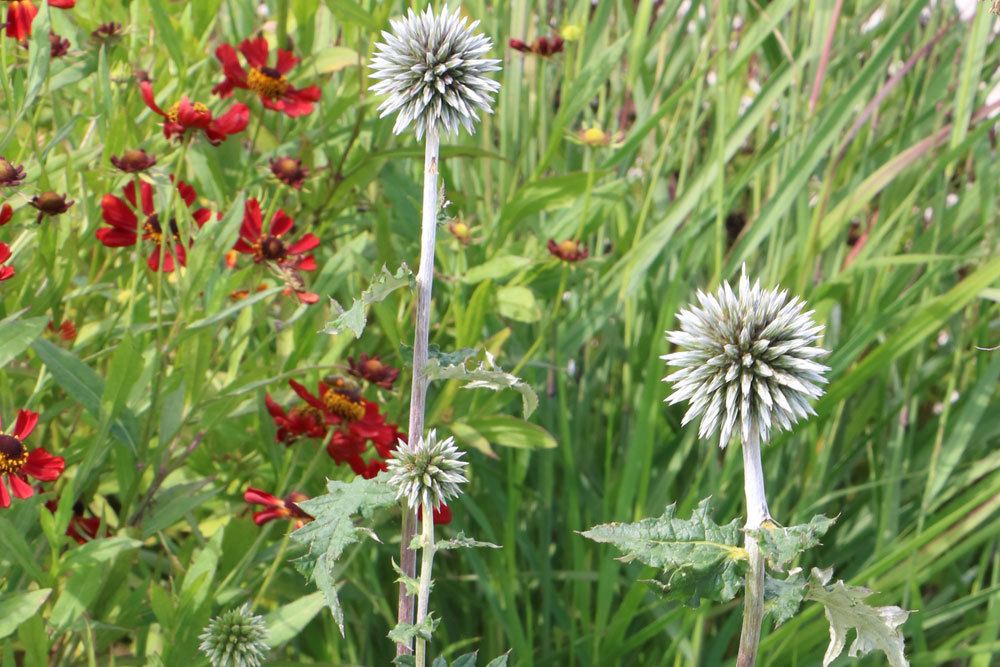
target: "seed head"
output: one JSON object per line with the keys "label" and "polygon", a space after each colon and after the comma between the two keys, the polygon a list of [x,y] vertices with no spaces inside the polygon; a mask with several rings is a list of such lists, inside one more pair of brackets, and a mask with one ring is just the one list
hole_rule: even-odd
{"label": "seed head", "polygon": [[501,85],[483,75],[500,69],[498,60],[483,58],[493,45],[489,37],[473,32],[479,22],[468,23],[457,8],[452,14],[446,5],[440,14],[435,14],[430,6],[420,15],[410,9],[406,17],[391,20],[392,32],[382,31],[384,41],[376,45],[376,53],[371,65],[379,82],[371,87],[372,92],[389,95],[379,108],[382,118],[399,110],[393,132],[399,135],[411,122],[415,125],[417,138],[442,128],[450,133],[457,133],[460,124],[472,135],[479,110],[492,113],[493,96]]}
{"label": "seed head", "polygon": [[823,373],[829,369],[813,360],[828,353],[813,345],[824,328],[812,320],[813,311],[803,312],[804,302],[796,297],[789,300],[787,290],[762,290],[758,281],[751,287],[744,268],[736,293],[727,282],[713,295],[697,292],[698,305],[683,310],[678,314],[681,330],[667,332],[667,339],[681,350],[661,357],[670,365],[681,368],[663,379],[673,384],[674,392],[666,399],[671,405],[686,400],[690,403],[682,425],[701,415],[699,437],[708,438],[721,428],[719,446],[725,448],[734,432],[743,444],[753,435],[767,443],[771,429],[787,430],[801,418],[814,413],[809,401],[822,395]]}
{"label": "seed head", "polygon": [[469,464],[461,459],[464,453],[456,448],[453,437],[438,441],[435,430],[431,430],[426,438],[422,438],[412,445],[400,440],[392,458],[386,461],[390,475],[389,482],[397,491],[397,500],[405,497],[411,509],[416,509],[426,502],[436,508],[449,499],[461,493],[459,485],[468,482],[463,469]]}
{"label": "seed head", "polygon": [[269,646],[266,641],[267,633],[263,617],[251,613],[249,605],[244,605],[240,608],[228,611],[212,619],[204,631],[198,638],[202,640],[199,648],[207,656],[212,667],[257,667],[262,664]]}

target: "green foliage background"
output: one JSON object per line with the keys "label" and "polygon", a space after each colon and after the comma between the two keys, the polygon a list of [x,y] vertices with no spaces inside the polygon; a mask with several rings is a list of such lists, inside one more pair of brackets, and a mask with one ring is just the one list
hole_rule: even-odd
{"label": "green foliage background", "polygon": [[[576,534],[596,524],[660,515],[671,501],[684,517],[708,494],[720,524],[742,515],[740,451],[721,451],[679,426],[682,409],[664,407],[664,332],[695,291],[747,270],[804,296],[826,327],[832,379],[816,418],[765,448],[765,467],[774,517],[788,526],[822,513],[841,519],[798,565],[834,564],[837,578],[881,592],[870,602],[916,609],[904,627],[912,664],[993,665],[1000,648],[1000,421],[998,336],[997,167],[995,125],[983,109],[999,80],[1000,49],[985,4],[966,22],[948,0],[931,9],[902,0],[693,0],[642,0],[468,1],[461,5],[493,37],[504,67],[497,109],[474,136],[446,140],[442,170],[452,213],[471,226],[473,242],[465,247],[441,229],[432,342],[444,350],[484,346],[538,390],[541,405],[528,424],[520,419],[519,394],[464,391],[453,382],[433,386],[429,423],[471,448],[473,481],[450,526],[505,548],[442,553],[431,605],[442,620],[434,648],[452,657],[475,648],[489,658],[510,649],[515,665],[720,665],[733,661],[740,623],[739,602],[688,609],[659,599],[642,565],[615,562],[612,550]],[[241,496],[246,486],[321,493],[325,477],[349,479],[316,445],[276,446],[263,392],[289,403],[288,377],[308,384],[364,350],[401,367],[400,343],[409,343],[411,298],[404,288],[372,308],[363,338],[317,334],[331,317],[325,303],[306,308],[271,292],[233,304],[229,292],[256,286],[254,272],[225,269],[221,257],[235,239],[245,196],[285,210],[324,240],[310,289],[349,305],[382,266],[417,265],[421,152],[411,136],[394,137],[368,94],[364,62],[380,30],[404,3],[372,0],[275,0],[266,26],[249,0],[94,0],[67,11],[41,9],[31,50],[0,42],[0,154],[28,168],[28,183],[0,195],[18,211],[0,238],[14,248],[17,277],[0,285],[0,411],[8,427],[21,406],[43,413],[31,443],[68,459],[55,515],[37,497],[0,513],[0,665],[196,664],[196,636],[213,613],[249,600],[269,616],[276,664],[386,665],[393,648],[384,635],[394,623],[398,517],[387,512],[376,529],[386,544],[362,543],[346,553],[342,573],[346,639],[290,560],[301,554],[285,523],[254,527]],[[263,27],[288,34],[303,59],[294,82],[321,84],[324,96],[313,115],[294,120],[252,107],[251,127],[217,149],[196,141],[185,154],[162,139],[159,120],[142,103],[132,71],[147,69],[162,101],[188,94],[207,103],[221,72],[211,52]],[[103,193],[118,193],[125,180],[107,159],[141,145],[159,156],[158,183],[178,168],[223,220],[204,228],[180,277],[164,281],[94,239]],[[816,665],[829,635],[816,605],[762,639],[762,665]],[[572,24],[583,32],[548,61],[512,52],[505,43]],[[80,547],[62,537],[77,499],[106,520],[115,536]],[[314,173],[300,194],[272,180],[266,159],[286,152],[302,156]],[[77,200],[70,213],[35,226],[26,199],[50,188]],[[580,235],[592,257],[572,267],[550,258],[544,243]],[[88,34],[105,20],[126,25],[121,43],[100,48]],[[80,336],[70,346],[43,332],[46,322],[76,321]],[[610,146],[591,148],[574,139],[578,130],[597,124],[610,133]],[[69,57],[48,61],[48,25],[73,43]],[[405,423],[406,391],[382,392],[384,411]],[[885,18],[869,32],[861,27],[881,7]]]}

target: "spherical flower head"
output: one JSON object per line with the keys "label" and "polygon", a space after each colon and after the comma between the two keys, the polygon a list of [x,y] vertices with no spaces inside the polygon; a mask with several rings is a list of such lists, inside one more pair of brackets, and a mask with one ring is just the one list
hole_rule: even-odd
{"label": "spherical flower head", "polygon": [[426,438],[422,438],[410,445],[400,440],[392,457],[387,463],[390,483],[397,491],[397,499],[405,498],[410,508],[416,509],[428,503],[435,509],[449,499],[457,496],[461,493],[459,485],[468,482],[463,469],[469,464],[461,459],[465,454],[456,448],[453,437],[438,441],[435,430],[431,430]]}
{"label": "spherical flower head", "polygon": [[420,15],[410,9],[405,18],[391,20],[392,32],[382,32],[384,40],[376,45],[377,50],[371,66],[375,72],[372,77],[380,81],[370,88],[375,93],[389,95],[379,108],[382,117],[398,111],[393,133],[400,134],[413,122],[418,137],[443,129],[454,135],[461,124],[471,135],[480,110],[492,114],[493,95],[500,89],[500,83],[486,77],[486,73],[499,70],[499,61],[482,57],[492,48],[492,41],[484,35],[473,33],[479,21],[469,24],[457,8],[452,14],[446,5],[440,14],[435,14],[430,6]]}
{"label": "spherical flower head", "polygon": [[256,667],[262,664],[269,647],[266,640],[267,630],[262,616],[252,614],[248,604],[241,607],[228,611],[212,619],[204,631],[198,638],[202,640],[199,648],[207,656],[212,667]]}
{"label": "spherical flower head", "polygon": [[744,267],[736,292],[725,282],[715,294],[697,293],[698,305],[679,312],[680,331],[667,332],[667,339],[681,349],[662,357],[669,365],[681,368],[663,379],[673,384],[674,392],[666,399],[671,405],[687,400],[689,407],[682,421],[682,426],[700,415],[699,437],[709,438],[721,429],[719,445],[725,448],[734,434],[745,444],[752,436],[767,443],[771,429],[788,430],[800,419],[815,413],[810,402],[822,395],[823,373],[830,369],[814,361],[828,352],[813,345],[824,328],[812,320],[813,311],[803,312],[804,302],[777,289],[763,290],[758,281],[751,286]]}

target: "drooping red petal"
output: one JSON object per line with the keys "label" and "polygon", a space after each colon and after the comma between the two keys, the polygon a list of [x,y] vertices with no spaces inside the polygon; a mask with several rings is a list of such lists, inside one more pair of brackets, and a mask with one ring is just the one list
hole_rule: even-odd
{"label": "drooping red petal", "polygon": [[253,520],[256,525],[260,526],[274,520],[283,518],[289,514],[286,509],[268,509],[253,513]]}
{"label": "drooping red petal", "polygon": [[180,181],[177,185],[177,189],[186,206],[190,207],[195,200],[197,195],[194,187],[184,181]]}
{"label": "drooping red petal", "polygon": [[34,495],[34,490],[28,482],[16,474],[10,474],[8,477],[13,494],[16,498],[23,499],[31,497]]}
{"label": "drooping red petal", "polygon": [[102,199],[101,203],[103,220],[114,227],[123,230],[135,232],[137,225],[137,219],[132,209],[119,198],[109,194],[105,194]]}
{"label": "drooping red petal", "polygon": [[316,261],[312,255],[307,255],[296,262],[295,265],[296,269],[307,272],[311,272],[317,269]]}
{"label": "drooping red petal", "polygon": [[319,300],[319,295],[315,293],[298,291],[294,293],[300,302],[307,305],[311,305],[317,303]]}
{"label": "drooping red petal", "polygon": [[48,0],[48,3],[50,6],[62,9],[74,8],[76,0]]}
{"label": "drooping red petal", "polygon": [[[0,508],[4,509],[9,508],[11,504],[11,500],[6,485],[3,480],[3,476],[0,476]],[[8,474],[8,479],[10,476]]]}
{"label": "drooping red petal", "polygon": [[3,204],[0,208],[0,226],[3,226],[11,220],[13,213],[13,208],[8,204]]}
{"label": "drooping red petal", "polygon": [[291,254],[302,254],[311,250],[319,246],[320,240],[317,236],[311,233],[307,233],[298,241],[289,246],[288,251]]}
{"label": "drooping red petal", "polygon": [[22,467],[21,472],[40,481],[54,481],[61,475],[65,467],[65,460],[61,457],[52,455],[42,448],[31,450],[26,463]]}
{"label": "drooping red petal", "polygon": [[0,282],[5,281],[11,278],[15,275],[15,268],[10,266],[5,267],[0,267]]}
{"label": "drooping red petal", "polygon": [[236,103],[225,113],[212,122],[209,129],[223,140],[228,136],[241,132],[245,129],[249,121],[249,107],[241,103]]}
{"label": "drooping red petal", "polygon": [[270,415],[277,420],[279,419],[287,421],[287,415],[284,409],[271,398],[269,394],[265,394],[265,405]]}
{"label": "drooping red petal", "polygon": [[245,211],[240,233],[241,237],[252,244],[261,238],[262,232],[262,216],[259,201],[255,198],[249,198],[245,204]]}
{"label": "drooping red petal", "polygon": [[268,43],[264,37],[261,36],[256,38],[244,40],[239,46],[239,50],[244,56],[251,67],[266,67],[268,63],[269,49]]}
{"label": "drooping red petal", "polygon": [[153,215],[155,211],[153,199],[153,189],[151,184],[145,181],[141,181],[140,186],[140,193],[143,213],[147,216]]}
{"label": "drooping red petal", "polygon": [[39,419],[39,413],[30,410],[20,409],[18,413],[14,429],[12,435],[22,441],[28,437],[34,429]]}
{"label": "drooping red petal", "polygon": [[145,103],[149,108],[162,117],[166,118],[167,114],[159,107],[155,101],[153,89],[151,83],[147,81],[142,81],[140,84],[140,92]]}
{"label": "drooping red petal", "polygon": [[244,494],[244,499],[247,503],[254,504],[259,504],[267,506],[282,506],[282,501],[273,495],[262,490],[252,487],[248,487]]}
{"label": "drooping red petal", "polygon": [[116,227],[104,227],[96,230],[95,234],[96,238],[106,247],[126,247],[134,245],[137,240],[137,236],[136,232]]}
{"label": "drooping red petal", "polygon": [[240,63],[235,49],[230,44],[222,44],[216,50],[215,55],[222,65],[225,77],[225,80],[214,88],[213,92],[225,97],[229,95],[234,87],[247,88],[246,72]]}
{"label": "drooping red petal", "polygon": [[38,10],[30,0],[17,0],[9,4],[6,25],[6,35],[18,41],[23,41],[31,36],[31,27]]}
{"label": "drooping red petal", "polygon": [[270,236],[281,237],[294,227],[294,221],[284,210],[279,209],[272,218],[269,229]]}
{"label": "drooping red petal", "polygon": [[0,242],[0,263],[7,261],[11,257],[12,253],[9,247],[5,243]]}
{"label": "drooping red petal", "polygon": [[289,380],[289,384],[293,390],[298,395],[311,406],[321,411],[325,411],[326,407],[322,400],[313,395],[301,384],[293,380]]}

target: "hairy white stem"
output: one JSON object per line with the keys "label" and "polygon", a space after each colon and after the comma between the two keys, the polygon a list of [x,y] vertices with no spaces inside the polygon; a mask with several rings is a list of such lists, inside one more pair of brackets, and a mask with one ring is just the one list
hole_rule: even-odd
{"label": "hairy white stem", "polygon": [[[748,533],[744,539],[749,563],[745,581],[743,622],[737,663],[737,667],[753,667],[756,661],[764,612],[764,584],[765,564],[763,555],[755,539]],[[742,444],[744,468],[744,482],[747,511],[746,531],[757,530],[770,516],[765,491],[759,438],[752,429],[750,439]]]}
{"label": "hairy white stem", "polygon": [[[418,625],[426,620],[428,613],[430,592],[432,584],[432,570],[435,551],[433,513],[433,508],[429,502],[425,502],[422,506],[422,554],[420,572],[416,621]],[[416,642],[415,667],[426,667],[426,640],[418,636]]]}
{"label": "hairy white stem", "polygon": [[[428,382],[424,370],[428,357],[432,291],[434,276],[435,245],[439,199],[438,192],[439,135],[435,129],[426,134],[421,234],[421,247],[418,273],[416,277],[416,318],[412,365],[412,378],[408,438],[419,439],[423,434]],[[409,548],[416,531],[416,513],[404,503],[401,532],[400,563],[405,577],[414,578],[416,570],[416,553]],[[406,590],[405,585],[400,583],[397,623],[412,624],[414,615],[414,599]],[[411,647],[400,642],[397,646],[397,655],[411,653]]]}

